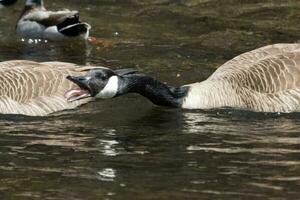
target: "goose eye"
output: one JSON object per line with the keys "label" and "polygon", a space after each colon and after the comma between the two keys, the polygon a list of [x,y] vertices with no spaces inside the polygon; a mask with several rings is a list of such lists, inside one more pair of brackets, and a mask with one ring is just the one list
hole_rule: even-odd
{"label": "goose eye", "polygon": [[106,75],[102,74],[97,74],[96,77],[97,79],[104,80],[106,79]]}
{"label": "goose eye", "polygon": [[101,79],[104,80],[108,79],[107,75],[103,75],[102,74]]}

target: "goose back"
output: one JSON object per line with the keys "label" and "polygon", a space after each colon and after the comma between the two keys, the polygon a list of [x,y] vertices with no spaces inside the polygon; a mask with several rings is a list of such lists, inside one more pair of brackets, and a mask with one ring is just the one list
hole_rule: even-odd
{"label": "goose back", "polygon": [[55,62],[48,62],[40,63],[31,61],[19,60],[12,61],[0,62],[0,113],[7,114],[19,114],[35,116],[42,116],[65,109],[72,109],[91,100],[91,98],[84,99],[79,101],[69,102],[64,98],[64,93],[71,88],[78,87],[66,79],[66,76],[71,75],[81,75],[85,72],[78,70],[79,66],[71,63]]}

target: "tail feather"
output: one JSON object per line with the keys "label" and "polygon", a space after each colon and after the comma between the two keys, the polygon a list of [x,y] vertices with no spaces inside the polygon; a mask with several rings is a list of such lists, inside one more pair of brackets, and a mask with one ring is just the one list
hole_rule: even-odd
{"label": "tail feather", "polygon": [[67,36],[74,37],[82,34],[87,33],[90,28],[90,25],[79,20],[79,13],[77,13],[65,19],[64,21],[57,25],[57,28],[59,32]]}
{"label": "tail feather", "polygon": [[90,25],[86,23],[78,23],[70,25],[69,25],[60,29],[57,30],[64,35],[72,37],[80,36],[79,35],[87,33],[90,28]]}
{"label": "tail feather", "polygon": [[80,23],[79,17],[79,13],[75,13],[74,15],[67,16],[64,20],[57,25],[58,30],[62,29],[70,25],[71,25],[75,24]]}

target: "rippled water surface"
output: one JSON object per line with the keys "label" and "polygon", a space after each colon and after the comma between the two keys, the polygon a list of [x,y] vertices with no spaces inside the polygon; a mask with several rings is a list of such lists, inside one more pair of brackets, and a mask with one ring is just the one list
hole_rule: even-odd
{"label": "rippled water surface", "polygon": [[[300,199],[300,115],[262,114],[231,110],[191,111],[155,107],[142,97],[135,95],[128,95],[116,99],[94,102],[74,110],[57,113],[48,117],[31,117],[7,115],[0,116],[0,199],[74,199],[78,200],[95,199],[273,199]],[[300,4],[298,0],[265,0],[261,1],[221,0],[88,0],[51,1],[45,0],[46,7],[50,9],[68,8],[80,10],[82,19],[88,21],[92,26],[91,35],[102,41],[96,44],[88,44],[72,42],[31,44],[18,40],[14,34],[15,22],[23,6],[22,0],[12,7],[0,10],[0,60],[19,59],[29,59],[39,61],[59,60],[83,64],[92,64],[108,66],[113,68],[132,67],[172,84],[177,85],[204,80],[220,65],[237,54],[268,44],[282,42],[297,42],[300,37]]]}

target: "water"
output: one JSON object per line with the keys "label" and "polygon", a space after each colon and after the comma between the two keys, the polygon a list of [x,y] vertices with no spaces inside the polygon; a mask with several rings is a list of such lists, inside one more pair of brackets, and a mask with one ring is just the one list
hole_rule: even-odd
{"label": "water", "polygon": [[[284,115],[280,114],[261,114],[232,110],[190,111],[156,107],[139,95],[129,95],[115,99],[93,102],[74,110],[61,112],[47,117],[32,117],[8,115],[0,115],[0,199],[74,199],[78,200],[95,199],[273,199],[300,199],[300,173],[300,139],[299,135],[300,125],[299,114]],[[299,38],[300,3],[296,0],[277,1],[273,0],[256,1],[172,0],[156,1],[138,0],[115,1],[111,0],[87,1],[76,0],[64,1],[45,1],[47,7],[53,9],[62,8],[79,9],[83,20],[88,21],[93,27],[91,35],[114,44],[109,46],[69,42],[65,43],[29,44],[17,40],[14,34],[15,21],[21,11],[23,2],[19,2],[14,6],[0,11],[0,60],[19,59],[30,59],[38,61],[58,60],[82,64],[91,64],[109,66],[113,68],[134,67],[159,79],[175,85],[204,80],[222,63],[240,53],[268,44],[282,42],[297,42]]]}

